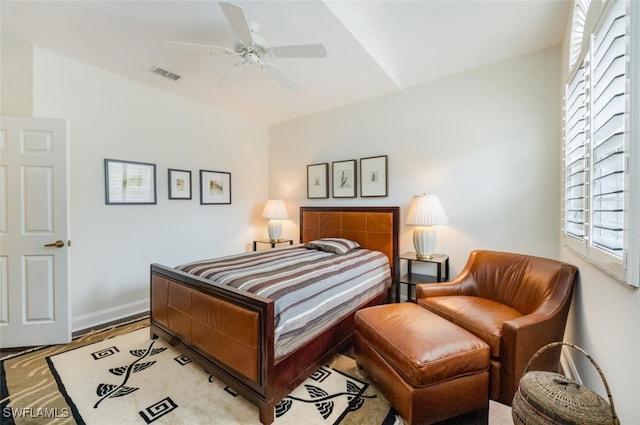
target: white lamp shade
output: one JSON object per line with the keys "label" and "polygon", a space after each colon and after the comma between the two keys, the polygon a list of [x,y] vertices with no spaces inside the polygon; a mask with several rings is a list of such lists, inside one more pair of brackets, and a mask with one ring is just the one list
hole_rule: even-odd
{"label": "white lamp shade", "polygon": [[449,221],[437,195],[423,195],[421,196],[414,196],[410,205],[405,224],[417,226],[413,232],[413,240],[417,258],[422,259],[427,259],[433,256],[436,240],[436,235],[432,225],[447,224]]}
{"label": "white lamp shade", "polygon": [[286,208],[286,206],[283,200],[268,200],[262,213],[262,218],[273,219],[284,219],[288,218],[288,214]]}
{"label": "white lamp shade", "polygon": [[414,196],[409,207],[406,219],[406,224],[411,225],[424,226],[444,224],[447,224],[449,221],[437,195],[425,195]]}

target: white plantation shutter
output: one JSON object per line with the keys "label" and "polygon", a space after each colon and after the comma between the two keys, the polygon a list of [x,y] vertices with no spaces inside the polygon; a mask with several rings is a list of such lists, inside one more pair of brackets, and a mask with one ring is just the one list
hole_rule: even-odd
{"label": "white plantation shutter", "polygon": [[567,234],[581,239],[585,237],[585,174],[586,152],[585,140],[586,110],[585,100],[586,96],[585,89],[585,77],[584,64],[578,70],[568,86],[565,104],[566,123],[565,129],[565,230]]}
{"label": "white plantation shutter", "polygon": [[[611,0],[604,9],[604,13],[590,34],[589,43],[585,43],[577,60],[565,89],[564,126],[564,233],[566,245],[622,280],[637,286],[637,272],[633,281],[627,267],[629,248],[637,246],[637,241],[631,242],[633,226],[630,219],[631,180],[629,176],[631,137],[629,130],[631,117],[629,111],[631,100],[630,58],[631,48],[629,2],[624,0]],[[574,18],[583,21],[584,11],[579,11]]]}
{"label": "white plantation shutter", "polygon": [[627,98],[626,91],[627,42],[625,5],[624,1],[616,1],[593,40],[592,65],[592,194],[592,244],[608,252],[621,259],[623,255],[625,174],[625,126]]}

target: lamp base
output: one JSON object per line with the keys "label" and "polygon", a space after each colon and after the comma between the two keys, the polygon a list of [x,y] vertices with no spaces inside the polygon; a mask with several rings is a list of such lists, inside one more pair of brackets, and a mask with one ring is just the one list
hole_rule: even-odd
{"label": "lamp base", "polygon": [[271,242],[278,241],[280,238],[282,234],[282,224],[280,220],[276,219],[271,219],[268,223],[268,230],[269,238]]}
{"label": "lamp base", "polygon": [[431,226],[419,226],[414,228],[413,233],[413,240],[417,259],[429,259],[433,258],[436,239],[436,235],[435,232]]}

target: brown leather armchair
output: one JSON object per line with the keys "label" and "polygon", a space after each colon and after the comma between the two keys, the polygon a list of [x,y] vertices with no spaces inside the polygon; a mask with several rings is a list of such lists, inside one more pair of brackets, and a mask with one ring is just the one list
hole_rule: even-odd
{"label": "brown leather armchair", "polygon": [[[472,252],[462,272],[452,282],[421,284],[417,285],[416,295],[418,304],[465,329],[485,341],[490,347],[491,360],[490,373],[490,398],[505,404],[511,404],[520,379],[529,360],[538,349],[551,342],[562,341],[577,270],[575,266],[554,260],[512,253],[478,250]],[[559,350],[548,350],[536,361],[535,370],[558,371],[560,354]]]}

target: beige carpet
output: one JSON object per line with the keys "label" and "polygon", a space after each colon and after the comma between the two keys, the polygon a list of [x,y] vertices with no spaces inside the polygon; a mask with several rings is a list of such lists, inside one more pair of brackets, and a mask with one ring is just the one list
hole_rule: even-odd
{"label": "beige carpet", "polygon": [[[44,347],[1,359],[2,385],[0,423],[5,424],[135,424],[175,424],[179,423],[232,425],[259,424],[257,408],[200,368],[162,340],[150,340],[146,319],[93,332],[65,345]],[[401,424],[386,400],[357,368],[353,359],[339,354],[295,390],[276,409],[276,425],[302,424],[383,425]],[[489,425],[513,424],[509,407],[490,402]],[[446,424],[478,424],[487,422],[471,417],[450,419]]]}

